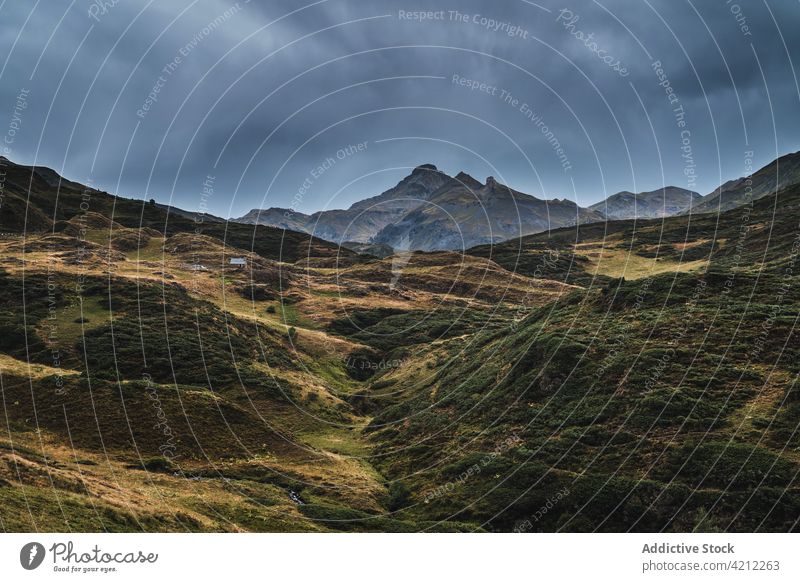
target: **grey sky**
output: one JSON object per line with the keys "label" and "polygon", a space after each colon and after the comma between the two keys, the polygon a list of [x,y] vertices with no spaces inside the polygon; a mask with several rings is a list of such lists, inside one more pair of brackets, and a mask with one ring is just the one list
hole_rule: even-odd
{"label": "grey sky", "polygon": [[[328,1],[113,0],[40,1],[0,3],[0,111],[3,127],[10,122],[20,90],[28,90],[24,114],[6,155],[14,161],[51,166],[68,177],[121,195],[169,202],[190,210],[197,208],[206,175],[215,176],[210,212],[236,217],[255,207],[294,206],[302,212],[341,207],[390,187],[414,166],[429,161],[450,174],[463,170],[482,180],[489,174],[518,189],[543,198],[570,198],[585,206],[620,190],[650,190],[666,184],[692,188],[706,194],[722,182],[745,173],[745,151],[753,150],[756,168],[800,147],[800,100],[798,85],[800,4],[796,1],[657,0],[483,1]],[[435,19],[416,21],[407,13],[436,10]],[[453,75],[487,85],[473,89],[453,81]],[[366,141],[360,152],[339,151]],[[662,62],[660,79],[653,61]]]}

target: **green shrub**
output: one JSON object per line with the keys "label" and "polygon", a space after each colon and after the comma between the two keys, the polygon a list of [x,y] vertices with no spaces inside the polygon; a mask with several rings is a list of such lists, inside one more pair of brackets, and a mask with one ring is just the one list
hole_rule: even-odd
{"label": "green shrub", "polygon": [[172,473],[174,470],[172,463],[165,457],[152,457],[142,461],[142,468],[147,471],[151,472],[168,473]]}
{"label": "green shrub", "polygon": [[387,502],[387,506],[390,511],[397,511],[408,506],[410,499],[410,491],[404,483],[400,481],[394,481],[389,488],[389,497]]}

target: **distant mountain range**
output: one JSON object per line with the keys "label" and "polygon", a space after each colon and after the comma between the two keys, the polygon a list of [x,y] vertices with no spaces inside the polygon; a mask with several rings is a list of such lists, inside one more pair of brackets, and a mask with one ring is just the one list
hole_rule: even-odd
{"label": "distant mountain range", "polygon": [[609,219],[655,218],[667,217],[680,214],[691,209],[702,197],[699,193],[674,186],[669,186],[661,189],[635,194],[627,191],[623,191],[613,195],[602,201],[588,207],[599,212]]}
{"label": "distant mountain range", "polygon": [[420,165],[395,186],[379,195],[356,203],[346,210],[325,210],[310,215],[283,208],[255,209],[233,221],[269,226],[302,232],[351,248],[367,249],[374,244],[382,245],[381,257],[388,247],[398,250],[460,250],[483,244],[494,243],[567,226],[609,220],[664,218],[689,213],[708,213],[728,210],[800,182],[800,152],[783,156],[749,176],[727,182],[705,197],[694,191],[672,186],[641,193],[619,192],[585,209],[566,199],[545,200],[514,190],[490,177],[483,183],[463,172],[452,178],[431,164]]}
{"label": "distant mountain range", "polygon": [[309,215],[285,208],[271,208],[264,210],[255,209],[235,221],[250,224],[257,224],[271,226],[308,233],[314,233],[317,237],[341,244],[346,241],[361,243],[369,243],[383,228],[400,220],[409,212],[424,202],[450,179],[433,165],[423,165],[414,169],[412,173],[392,188],[379,195],[355,203],[348,210],[326,210]]}
{"label": "distant mountain range", "polygon": [[[320,211],[310,215],[284,208],[255,209],[231,222],[250,226],[241,232],[221,218],[203,214],[205,230],[227,229],[229,239],[251,231],[254,225],[313,235],[314,245],[326,240],[361,254],[383,257],[395,250],[461,250],[574,225],[613,220],[664,218],[684,214],[716,213],[741,206],[800,182],[800,151],[782,156],[749,176],[726,182],[706,196],[673,185],[642,193],[619,192],[585,209],[566,199],[545,200],[515,190],[489,177],[484,184],[462,171],[452,178],[430,163],[419,166],[395,186],[376,196],[357,202],[347,209]],[[40,230],[52,227],[54,216],[36,204],[37,182],[43,188],[59,187],[63,191],[78,191],[87,187],[65,179],[49,168],[19,166],[0,156],[2,166],[33,172],[35,180],[29,184],[16,183],[16,171],[5,177],[8,188],[0,214],[6,230]],[[142,216],[140,211],[130,217],[160,229],[181,230],[194,222],[199,214],[150,201]],[[32,195],[18,197],[14,192],[27,190],[30,184]],[[14,223],[24,218],[25,224]]]}
{"label": "distant mountain range", "polygon": [[[458,252],[405,252],[379,259],[393,249],[379,242],[334,244],[300,232],[257,225],[220,222],[144,200],[119,197],[63,179],[48,168],[20,166],[0,158],[0,367],[4,412],[0,417],[0,503],[4,531],[108,531],[511,532],[536,519],[535,531],[794,531],[800,514],[800,457],[796,454],[800,407],[795,311],[800,302],[800,274],[793,266],[800,211],[800,183],[726,212],[584,223]],[[484,185],[463,174],[451,179],[426,166],[380,200],[400,216],[379,230],[380,238],[436,245],[428,230],[447,240],[454,234],[424,211],[435,203],[462,218],[479,200],[498,227],[510,207],[532,216],[544,206],[558,219],[589,217],[567,203],[537,200],[489,180]],[[414,209],[404,209],[403,190],[425,192],[441,181]],[[530,221],[517,229],[547,227]]]}
{"label": "distant mountain range", "polygon": [[386,226],[373,237],[375,242],[386,244],[401,250],[434,250],[465,249],[482,244],[498,242],[525,235],[576,224],[602,220],[602,216],[593,211],[582,208],[568,200],[543,200],[514,190],[497,182],[492,176],[483,184],[463,172],[449,180],[430,196],[428,200],[406,214],[396,223]]}
{"label": "distant mountain range", "polygon": [[495,242],[583,222],[604,220],[603,214],[583,208],[568,200],[544,200],[514,190],[489,177],[484,184],[463,172],[452,178],[437,169],[436,165],[426,164],[417,167],[395,186],[379,195],[356,203],[346,210],[327,210],[308,215],[289,209],[273,208],[263,210],[255,209],[234,221],[244,223],[265,225],[303,232],[340,244],[347,242],[384,244],[399,250],[442,250],[463,249],[480,244]]}

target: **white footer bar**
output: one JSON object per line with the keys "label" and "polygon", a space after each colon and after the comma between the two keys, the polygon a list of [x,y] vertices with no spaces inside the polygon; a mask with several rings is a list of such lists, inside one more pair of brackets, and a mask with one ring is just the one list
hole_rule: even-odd
{"label": "white footer bar", "polygon": [[318,580],[328,582],[455,580],[459,581],[484,580],[657,580],[800,580],[800,538],[787,534],[50,534],[0,534],[0,580],[94,579],[99,580],[185,580],[195,576],[202,580],[234,581],[243,580]]}

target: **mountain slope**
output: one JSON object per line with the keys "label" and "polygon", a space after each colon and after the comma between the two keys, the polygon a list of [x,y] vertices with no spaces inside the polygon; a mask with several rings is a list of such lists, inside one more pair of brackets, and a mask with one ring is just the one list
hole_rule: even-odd
{"label": "mountain slope", "polygon": [[203,234],[219,238],[235,249],[255,252],[266,258],[293,262],[308,256],[338,257],[343,260],[359,260],[356,254],[333,243],[302,233],[267,227],[226,222],[214,217],[198,223],[198,214],[142,200],[120,197],[62,178],[50,168],[22,166],[1,157],[0,168],[5,174],[4,191],[5,202],[0,206],[0,232],[17,234],[42,232],[62,229],[64,222],[93,212],[106,217],[121,225],[132,228],[151,228],[169,236],[180,232],[193,233],[199,228]]}
{"label": "mountain slope", "polygon": [[[508,255],[494,258],[510,267],[525,263],[527,273],[536,273],[540,258],[549,258],[551,270],[537,271],[542,278],[576,264],[563,258],[583,254],[591,270],[617,269],[613,277],[587,278],[587,286],[544,306],[525,309],[514,325],[500,326],[417,349],[410,358],[415,364],[374,377],[368,395],[381,406],[368,429],[383,457],[378,465],[387,476],[406,476],[413,502],[403,515],[474,522],[492,531],[793,531],[800,508],[800,443],[797,438],[800,409],[799,371],[800,345],[795,339],[800,280],[796,267],[800,186],[757,201],[752,211],[740,207],[719,215],[583,225],[503,243]],[[628,254],[638,271],[629,273],[619,252]],[[682,273],[681,262],[693,263],[702,256],[704,264]],[[535,253],[530,262],[510,257],[514,248],[521,255]],[[604,266],[602,253],[612,254],[614,264]],[[776,206],[787,210],[773,217]]]}
{"label": "mountain slope", "polygon": [[620,192],[609,197],[605,200],[590,206],[588,208],[599,212],[609,219],[658,218],[679,214],[691,208],[702,196],[696,192],[673,186],[668,186],[664,188],[647,192],[633,193],[626,191]]}
{"label": "mountain slope", "polygon": [[308,215],[290,209],[272,208],[264,210],[254,209],[236,220],[237,222],[266,225],[309,233],[313,235],[339,244],[345,241],[363,243],[369,242],[376,233],[428,199],[430,195],[447,181],[448,177],[431,164],[424,164],[414,169],[412,173],[392,188],[379,195],[359,201],[346,210],[327,210]]}
{"label": "mountain slope", "polygon": [[[450,254],[412,256],[400,274],[391,259],[364,258],[307,235],[258,226],[205,224],[198,234],[195,221],[170,210],[62,183],[61,189],[28,168],[10,168],[3,206],[3,230],[16,236],[0,237],[0,408],[0,529],[7,531],[449,531],[474,529],[474,524],[436,523],[393,517],[405,496],[372,466],[372,446],[362,432],[369,420],[359,406],[363,384],[376,370],[405,365],[395,349],[474,332],[494,313],[504,318],[531,283],[487,260]],[[252,251],[226,243],[226,225],[239,237],[256,235]],[[571,288],[553,282],[541,296],[545,302]],[[246,259],[247,269],[228,264],[231,254]],[[359,325],[382,327],[364,334]],[[24,185],[32,180],[29,205]]]}
{"label": "mountain slope", "polygon": [[[800,184],[755,201],[752,207],[737,207],[723,213],[724,221],[710,213],[673,216],[663,219],[620,220],[586,224],[554,231],[535,234],[493,245],[478,246],[467,250],[468,254],[493,260],[512,272],[585,286],[601,286],[616,278],[639,279],[662,272],[699,270],[718,263],[730,269],[749,267],[763,263],[764,269],[775,269],[791,260],[797,229],[792,220],[800,210]],[[775,214],[776,203],[782,212]]]}
{"label": "mountain slope", "polygon": [[744,205],[776,192],[786,187],[800,183],[800,151],[782,156],[760,169],[751,176],[746,176],[726,182],[714,191],[706,196],[691,210],[692,214],[725,211],[736,207]]}
{"label": "mountain slope", "polygon": [[268,226],[300,232],[307,232],[306,227],[311,216],[285,208],[280,208],[275,207],[267,209],[254,209],[241,217],[235,219],[235,222],[245,224],[255,224]]}
{"label": "mountain slope", "polygon": [[[166,210],[92,191],[90,211],[73,211],[75,191],[63,187],[66,207],[56,206],[54,182],[35,175],[30,208],[18,186],[8,186],[5,220],[26,235],[0,238],[0,501],[3,529],[17,531],[720,531],[789,531],[797,528],[800,466],[797,321],[800,185],[724,213],[577,224],[460,252],[408,252],[382,258],[354,256],[304,234],[242,224],[238,237],[256,234],[255,245],[233,246],[223,230],[195,233],[186,217],[166,216]],[[458,208],[472,198],[501,209],[553,205],[464,175],[430,198]],[[293,236],[295,261],[287,261],[274,236]],[[233,252],[247,260],[247,269],[234,268],[225,261]],[[25,212],[48,226],[32,232]]]}
{"label": "mountain slope", "polygon": [[491,177],[483,184],[463,172],[452,178],[440,172],[431,164],[420,166],[394,187],[380,195],[356,203],[346,210],[327,210],[308,215],[289,209],[274,208],[251,211],[236,221],[249,224],[263,224],[294,231],[311,233],[320,238],[336,242],[379,243],[401,250],[459,250],[482,244],[494,243],[575,224],[614,220],[659,218],[691,213],[698,214],[728,210],[755,200],[800,181],[800,152],[781,157],[751,176],[729,181],[704,198],[696,192],[673,186],[641,193],[620,192],[587,208],[582,208],[567,200],[541,200],[498,183]]}
{"label": "mountain slope", "polygon": [[477,245],[501,241],[528,234],[582,222],[602,220],[602,216],[594,211],[581,208],[566,199],[545,201],[517,191],[498,183],[490,176],[484,185],[465,173],[460,173],[431,195],[427,203],[408,213],[397,223],[387,226],[374,237],[375,242],[387,244],[397,249],[410,250],[432,250],[465,249]]}

